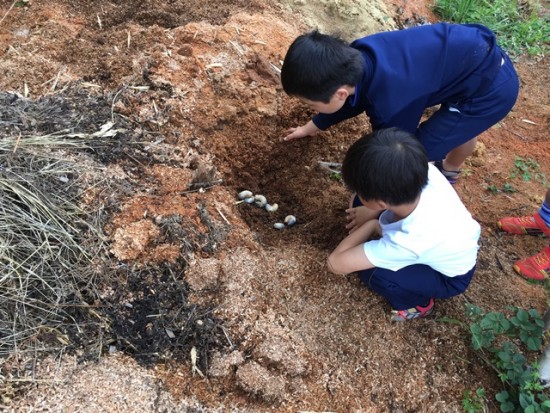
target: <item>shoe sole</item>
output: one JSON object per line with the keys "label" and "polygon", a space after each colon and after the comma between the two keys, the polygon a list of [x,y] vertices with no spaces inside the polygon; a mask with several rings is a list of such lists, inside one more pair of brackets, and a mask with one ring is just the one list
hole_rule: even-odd
{"label": "shoe sole", "polygon": [[424,318],[428,316],[432,313],[433,309],[433,307],[431,308],[423,314],[416,317],[406,318],[396,318],[396,316],[392,316],[390,317],[390,321],[398,322],[402,322],[409,321],[421,318]]}
{"label": "shoe sole", "polygon": [[541,275],[541,278],[535,278],[525,275],[527,274],[522,273],[520,267],[516,265],[513,265],[513,270],[524,278],[531,281],[536,281],[540,282],[545,281],[548,277]]}
{"label": "shoe sole", "polygon": [[499,229],[508,234],[515,235],[542,235],[543,231],[537,228],[523,228],[523,232],[517,232],[509,231],[503,228],[501,222],[497,222],[497,225]]}

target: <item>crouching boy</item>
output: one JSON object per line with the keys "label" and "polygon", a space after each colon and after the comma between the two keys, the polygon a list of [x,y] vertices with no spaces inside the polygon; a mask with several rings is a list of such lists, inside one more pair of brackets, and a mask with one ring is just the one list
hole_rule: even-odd
{"label": "crouching boy", "polygon": [[354,230],[341,242],[328,258],[328,267],[333,273],[342,274],[357,272],[362,282],[386,299],[392,307],[391,320],[402,321],[426,316],[431,313],[435,299],[445,299],[464,292],[473,278],[477,256],[480,227],[467,210],[452,187],[439,170],[429,162],[423,145],[411,134],[396,128],[380,130],[362,137],[349,148],[342,165],[342,177],[348,188],[357,194],[353,206],[362,205],[381,212],[379,218],[356,223]]}

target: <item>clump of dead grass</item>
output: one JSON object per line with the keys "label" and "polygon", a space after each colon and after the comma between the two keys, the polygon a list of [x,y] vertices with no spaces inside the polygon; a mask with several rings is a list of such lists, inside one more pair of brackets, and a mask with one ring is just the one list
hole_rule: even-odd
{"label": "clump of dead grass", "polygon": [[56,330],[56,326],[67,322],[65,310],[68,298],[76,295],[81,289],[94,283],[96,266],[95,260],[105,249],[101,225],[93,225],[99,216],[81,205],[79,198],[80,192],[79,177],[89,173],[84,162],[76,163],[65,151],[69,148],[82,148],[87,146],[90,139],[99,139],[100,135],[58,133],[53,135],[4,138],[0,142],[0,264],[2,268],[0,279],[0,356],[18,349],[22,344],[44,332],[57,332],[56,337],[61,344],[65,344],[61,330]]}
{"label": "clump of dead grass", "polygon": [[0,357],[68,346],[70,341],[65,333],[67,325],[72,324],[78,330],[78,322],[73,318],[74,306],[86,305],[81,295],[83,291],[92,292],[88,300],[93,300],[102,262],[109,255],[102,228],[105,215],[100,207],[82,202],[82,195],[97,185],[108,185],[101,173],[101,166],[92,157],[120,144],[125,129],[117,129],[113,122],[112,105],[108,98],[100,95],[92,96],[77,85],[64,89],[58,93],[32,100],[14,93],[0,92],[0,266]]}

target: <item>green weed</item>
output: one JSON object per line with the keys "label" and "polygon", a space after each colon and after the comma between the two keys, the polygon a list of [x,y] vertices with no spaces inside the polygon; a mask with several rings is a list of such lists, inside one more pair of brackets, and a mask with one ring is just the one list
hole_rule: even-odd
{"label": "green weed", "polygon": [[[499,312],[492,312],[485,314],[478,307],[468,304],[466,308],[468,316],[471,322],[469,328],[472,346],[478,353],[481,359],[496,371],[505,388],[494,396],[500,405],[501,412],[550,412],[550,402],[540,382],[538,367],[536,363],[529,365],[524,354],[529,351],[537,351],[541,350],[544,331],[544,322],[539,314],[535,309],[525,310],[514,307],[508,307],[512,315],[507,316]],[[463,401],[463,406],[466,412],[478,412],[484,395],[484,391],[472,396],[468,391]]]}
{"label": "green weed", "polygon": [[512,168],[510,172],[510,178],[514,178],[519,177],[524,181],[529,181],[532,179],[540,183],[545,187],[548,187],[548,181],[544,173],[540,171],[540,165],[536,161],[531,158],[526,159],[521,157],[516,157]]}
{"label": "green weed", "polygon": [[488,184],[487,189],[491,194],[495,195],[498,193],[513,193],[518,191],[511,185],[511,184],[507,182],[500,188],[499,188],[495,185],[489,185]]}
{"label": "green weed", "polygon": [[462,403],[464,412],[469,413],[478,413],[486,411],[485,398],[485,390],[482,388],[478,388],[475,393],[471,393],[469,389],[466,390],[464,396]]}
{"label": "green weed", "polygon": [[550,50],[550,16],[542,14],[539,2],[534,1],[502,0],[435,0],[434,11],[441,19],[458,23],[482,23],[491,28],[498,36],[499,44],[511,54],[516,55],[527,53],[531,55],[540,55],[546,53]]}
{"label": "green weed", "polygon": [[330,177],[331,180],[338,181],[342,181],[342,177],[340,172],[331,172]]}

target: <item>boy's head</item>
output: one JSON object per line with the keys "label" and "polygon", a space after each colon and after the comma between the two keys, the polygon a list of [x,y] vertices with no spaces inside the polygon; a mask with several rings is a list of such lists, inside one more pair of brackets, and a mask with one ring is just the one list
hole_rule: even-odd
{"label": "boy's head", "polygon": [[397,128],[389,128],[380,130],[364,136],[355,142],[347,151],[342,167],[342,177],[349,189],[357,193],[363,201],[382,201],[391,206],[396,206],[413,202],[417,199],[427,182],[428,176],[428,159],[423,145],[411,134]]}
{"label": "boy's head", "polygon": [[328,103],[337,90],[344,86],[354,86],[358,84],[363,75],[365,64],[361,53],[337,37],[321,34],[317,30],[298,36],[287,51],[281,71],[281,79],[284,90],[289,95],[304,98],[313,101]]}

